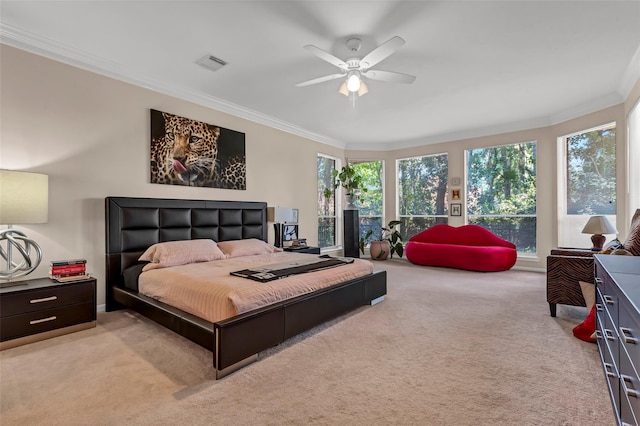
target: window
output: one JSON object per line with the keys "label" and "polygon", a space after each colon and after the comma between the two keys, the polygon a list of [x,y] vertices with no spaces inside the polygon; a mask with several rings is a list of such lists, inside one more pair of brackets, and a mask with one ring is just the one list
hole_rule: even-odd
{"label": "window", "polygon": [[606,215],[615,227],[616,219],[616,152],[615,148],[616,132],[615,123],[606,125],[565,136],[559,139],[559,145],[560,151],[558,156],[560,160],[558,199],[558,242],[560,246],[575,247],[592,247],[590,236],[581,232],[589,217],[593,215]]}
{"label": "window", "polygon": [[446,210],[448,170],[448,154],[438,154],[426,156],[396,160],[398,183],[397,188],[398,204],[398,219],[402,222],[400,231],[405,241],[410,237],[422,231],[435,224],[448,222]]}
{"label": "window", "polygon": [[328,198],[325,197],[324,192],[325,188],[332,188],[333,179],[332,172],[337,169],[336,159],[320,154],[317,159],[317,182],[318,186],[317,190],[318,212],[318,244],[320,248],[336,246],[337,225],[336,214],[336,199],[335,194]]}
{"label": "window", "polygon": [[467,223],[480,225],[502,238],[514,243],[519,252],[536,253],[536,141],[516,144],[492,147],[466,151],[467,183]]}
{"label": "window", "polygon": [[360,194],[358,202],[359,218],[359,230],[360,238],[364,238],[369,230],[373,231],[372,237],[376,237],[383,225],[383,161],[369,161],[367,162],[358,162],[350,163],[350,165],[363,179],[363,183],[367,191]]}

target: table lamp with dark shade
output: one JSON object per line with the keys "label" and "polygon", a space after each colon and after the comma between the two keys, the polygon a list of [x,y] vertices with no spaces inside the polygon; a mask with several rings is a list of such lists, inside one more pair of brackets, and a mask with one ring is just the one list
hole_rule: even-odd
{"label": "table lamp with dark shade", "polygon": [[36,242],[28,238],[25,233],[11,227],[17,224],[29,224],[46,223],[48,219],[48,176],[43,174],[9,170],[0,170],[0,225],[8,225],[7,229],[0,230],[0,257],[6,262],[6,268],[2,269],[0,264],[0,280],[9,281],[17,277],[26,275],[34,271],[41,262],[42,258],[42,251]]}
{"label": "table lamp with dark shade", "polygon": [[617,234],[618,232],[614,225],[608,220],[606,216],[599,215],[590,217],[590,218],[581,233],[589,234],[593,234],[591,238],[593,246],[592,251],[598,251],[602,250],[606,237],[602,234]]}

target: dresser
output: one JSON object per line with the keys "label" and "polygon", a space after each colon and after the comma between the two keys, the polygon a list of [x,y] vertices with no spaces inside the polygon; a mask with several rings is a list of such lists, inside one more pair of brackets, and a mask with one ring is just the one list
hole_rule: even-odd
{"label": "dresser", "polygon": [[0,350],[9,348],[89,328],[95,327],[96,315],[96,280],[92,278],[66,283],[59,283],[48,278],[22,281],[0,289]]}
{"label": "dresser", "polygon": [[596,307],[596,332],[598,348],[609,390],[614,412],[619,425],[639,425],[640,419],[640,257],[625,256],[595,255]]}

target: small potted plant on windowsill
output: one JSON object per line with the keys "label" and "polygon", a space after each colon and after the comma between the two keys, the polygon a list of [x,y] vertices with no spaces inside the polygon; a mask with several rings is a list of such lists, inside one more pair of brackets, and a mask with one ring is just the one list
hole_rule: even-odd
{"label": "small potted plant on windowsill", "polygon": [[334,169],[332,172],[333,181],[332,188],[325,188],[324,195],[326,198],[330,198],[334,193],[335,189],[340,186],[344,188],[347,205],[345,209],[357,210],[355,203],[360,193],[367,192],[367,188],[363,187],[363,181],[361,176],[348,163],[339,171]]}
{"label": "small potted plant on windowsill", "polygon": [[379,239],[375,240],[370,239],[373,234],[373,230],[368,231],[364,238],[361,238],[359,242],[360,249],[363,255],[367,243],[370,243],[370,253],[371,259],[380,260],[385,260],[389,257],[393,258],[393,253],[397,253],[399,257],[403,256],[404,249],[400,232],[394,227],[402,223],[397,220],[393,220],[388,223],[387,227],[382,227],[380,231]]}

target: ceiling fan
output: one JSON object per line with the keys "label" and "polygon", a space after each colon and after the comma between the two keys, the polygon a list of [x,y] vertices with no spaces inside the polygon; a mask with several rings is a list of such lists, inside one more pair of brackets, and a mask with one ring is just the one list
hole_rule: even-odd
{"label": "ceiling fan", "polygon": [[[400,37],[394,36],[376,48],[361,59],[356,57],[348,59],[344,61],[333,55],[313,45],[307,45],[303,48],[340,69],[339,73],[329,75],[302,82],[296,84],[297,88],[346,77],[338,92],[346,96],[352,94],[361,96],[367,93],[368,89],[363,78],[388,82],[411,84],[416,80],[415,76],[396,72],[377,70],[371,68],[391,55],[406,42]],[[361,39],[353,37],[346,41],[347,48],[354,53],[360,50],[362,43]]]}

